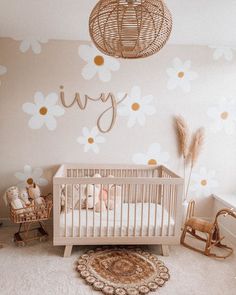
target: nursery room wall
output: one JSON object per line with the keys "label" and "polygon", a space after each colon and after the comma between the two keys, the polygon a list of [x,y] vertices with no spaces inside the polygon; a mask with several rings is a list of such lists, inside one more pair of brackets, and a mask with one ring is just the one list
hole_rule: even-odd
{"label": "nursery room wall", "polygon": [[[182,115],[188,123],[190,129],[194,131],[200,127],[205,127],[205,143],[199,159],[193,171],[189,196],[197,200],[198,214],[205,217],[211,214],[212,200],[211,193],[231,193],[235,191],[236,157],[235,149],[236,145],[235,129],[236,125],[236,82],[235,78],[236,54],[229,48],[217,48],[213,46],[168,45],[158,54],[146,59],[132,60],[120,60],[104,56],[95,49],[90,42],[80,41],[53,41],[30,39],[18,41],[7,38],[0,38],[0,152],[1,156],[0,175],[0,192],[2,196],[7,187],[16,184],[23,184],[34,180],[42,187],[44,193],[52,192],[52,176],[61,163],[109,163],[132,164],[163,164],[182,175],[182,162],[179,158],[173,122],[174,115]],[[62,84],[66,103],[70,104],[74,99],[76,91],[80,94],[83,101],[85,94],[96,99],[102,93],[113,93],[117,102],[127,93],[127,97],[117,107],[117,116],[110,131],[103,133],[98,129],[97,120],[102,113],[111,107],[111,102],[89,101],[85,110],[81,110],[76,103],[70,108],[63,107],[60,97],[60,93]],[[102,115],[100,123],[104,130],[111,124],[112,108]],[[0,198],[0,218],[7,218],[8,210]]]}

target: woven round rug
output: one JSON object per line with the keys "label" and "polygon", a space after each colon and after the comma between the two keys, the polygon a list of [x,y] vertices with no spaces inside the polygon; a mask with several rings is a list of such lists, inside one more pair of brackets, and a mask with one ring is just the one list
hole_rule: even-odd
{"label": "woven round rug", "polygon": [[95,250],[89,250],[79,258],[78,262],[77,269],[83,279],[96,290],[102,292],[107,295],[131,295],[146,294],[152,291],[156,291],[158,287],[162,287],[165,283],[170,278],[168,268],[155,255],[138,248],[98,248]]}

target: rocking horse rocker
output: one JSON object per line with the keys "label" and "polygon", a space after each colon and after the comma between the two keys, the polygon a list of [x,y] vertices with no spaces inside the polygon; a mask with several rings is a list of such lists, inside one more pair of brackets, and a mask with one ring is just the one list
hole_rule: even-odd
{"label": "rocking horse rocker", "polygon": [[[220,231],[218,221],[219,216],[223,215],[226,216],[231,216],[236,218],[236,212],[231,209],[225,208],[218,211],[215,218],[213,222],[211,222],[195,217],[193,217],[194,213],[195,201],[190,201],[187,213],[186,220],[182,234],[181,239],[181,244],[188,248],[201,253],[207,256],[212,256],[216,258],[222,258],[224,259],[230,256],[233,252],[233,248],[223,244],[220,242],[225,238],[220,236]],[[205,250],[201,250],[194,247],[186,243],[185,240],[187,234],[189,234],[197,239],[206,243]],[[217,247],[226,250],[228,254],[222,255],[218,255],[212,252],[213,247]],[[206,238],[201,237],[197,232],[205,233],[208,237]]]}

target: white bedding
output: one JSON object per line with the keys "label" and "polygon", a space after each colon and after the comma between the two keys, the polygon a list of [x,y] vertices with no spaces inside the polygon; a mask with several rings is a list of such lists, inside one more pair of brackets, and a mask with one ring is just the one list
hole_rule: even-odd
{"label": "white bedding", "polygon": [[[149,228],[149,235],[174,235],[174,221],[165,209],[163,213],[163,229],[161,233],[162,212],[162,208],[160,205],[150,204],[150,221],[148,227],[148,217],[149,207],[147,203],[143,203],[143,226],[141,226],[141,220],[142,204],[137,202],[136,209],[136,227],[135,224],[135,204],[131,204],[123,203],[122,216],[122,235],[127,237],[127,232],[129,228],[129,235],[134,237],[134,229],[136,236],[140,236],[142,228],[142,235],[147,237]],[[93,228],[93,210],[88,210],[86,215],[86,210],[82,208],[80,217],[81,221],[81,228],[80,226],[81,235],[79,235],[79,210],[74,210],[74,214],[73,218],[74,222],[74,236],[91,237],[95,236],[96,237],[100,236],[100,218],[102,218],[102,236],[107,236],[107,210],[100,213],[94,212],[94,231]],[[108,232],[109,236],[114,235],[114,227],[116,236],[120,236],[121,226],[121,208],[117,208],[115,219],[114,216],[114,211],[109,210],[108,223]],[[62,212],[60,216],[60,235],[70,237],[72,236],[72,211],[67,212],[65,219],[65,212]],[[155,227],[155,211],[157,223]],[[128,210],[129,212],[129,224],[128,221]],[[87,221],[87,228],[86,225],[86,219]],[[66,221],[66,227],[64,226]],[[115,227],[114,224],[114,219],[115,221]]]}

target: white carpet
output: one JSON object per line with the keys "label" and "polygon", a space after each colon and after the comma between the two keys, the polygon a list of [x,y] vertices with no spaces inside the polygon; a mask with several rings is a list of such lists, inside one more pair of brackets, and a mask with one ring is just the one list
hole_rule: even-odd
{"label": "white carpet", "polygon": [[[4,248],[0,250],[0,294],[3,295],[65,295],[93,295],[101,294],[94,291],[79,278],[78,274],[75,270],[75,263],[77,258],[86,248],[82,248],[74,247],[71,258],[62,258],[63,251],[63,247],[53,247],[51,241],[42,243],[37,243],[33,245],[22,248],[17,248],[12,242],[12,238],[13,234],[16,229],[13,227],[4,227],[0,229],[0,241],[4,242]],[[180,246],[171,247],[170,257],[160,257],[165,263],[170,270],[171,278],[164,287],[159,289],[158,292],[149,294],[172,295],[236,295],[236,254],[225,260],[217,260],[209,258]]]}

